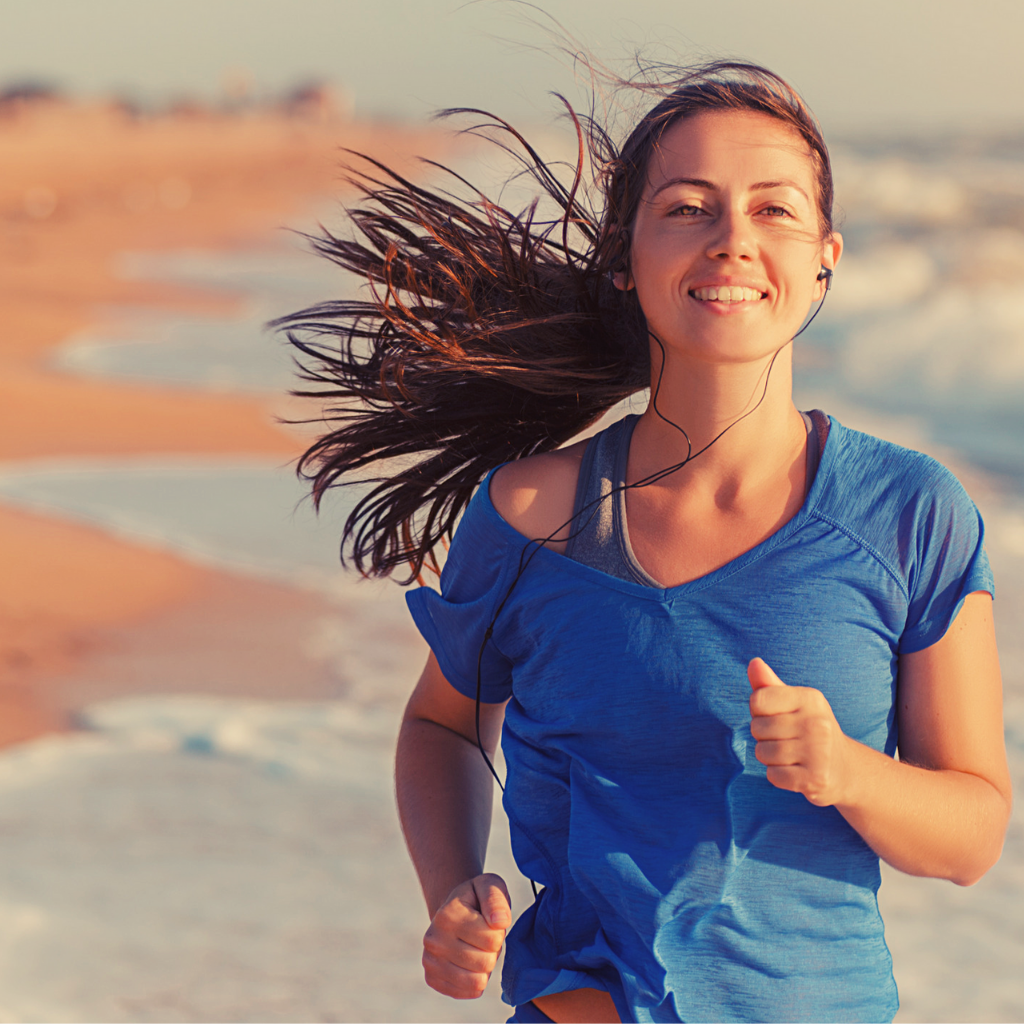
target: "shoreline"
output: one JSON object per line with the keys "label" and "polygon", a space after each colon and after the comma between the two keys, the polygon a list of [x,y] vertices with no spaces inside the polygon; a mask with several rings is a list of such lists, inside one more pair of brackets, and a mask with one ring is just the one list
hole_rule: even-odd
{"label": "shoreline", "polygon": [[[219,251],[265,246],[340,190],[340,147],[381,151],[400,168],[415,154],[436,158],[447,146],[442,133],[422,128],[383,127],[344,120],[326,107],[298,113],[269,109],[231,115],[193,111],[138,120],[111,104],[40,101],[4,111],[0,119],[0,157],[6,169],[0,188],[0,295],[5,317],[0,339],[0,462],[9,468],[47,458],[262,455],[288,461],[302,451],[301,434],[273,420],[286,399],[77,376],[52,368],[53,355],[73,336],[102,325],[109,309],[128,307],[162,313],[237,315],[240,299],[230,291],[123,277],[116,264],[124,252]],[[71,729],[84,700],[152,690],[156,679],[122,672],[103,684],[87,667],[132,648],[139,671],[158,663],[139,649],[167,623],[193,617],[193,643],[203,619],[219,611],[240,621],[248,608],[265,627],[287,616],[292,605],[311,615],[318,599],[283,586],[256,584],[86,525],[0,504],[0,553],[6,569],[0,582],[0,747]],[[286,697],[322,695],[328,684],[314,663],[277,685],[265,673],[253,694]],[[236,629],[218,656],[227,662],[245,639]],[[74,675],[84,671],[93,683],[75,687]],[[132,630],[143,629],[133,648]]]}

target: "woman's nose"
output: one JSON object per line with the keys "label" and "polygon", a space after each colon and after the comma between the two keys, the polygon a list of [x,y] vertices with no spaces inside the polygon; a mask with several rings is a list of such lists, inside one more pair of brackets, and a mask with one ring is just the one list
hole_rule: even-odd
{"label": "woman's nose", "polygon": [[753,255],[753,244],[751,236],[751,226],[747,217],[739,211],[731,208],[724,208],[716,219],[715,226],[707,248],[707,254],[711,259],[724,260],[732,258],[741,259],[751,259]]}

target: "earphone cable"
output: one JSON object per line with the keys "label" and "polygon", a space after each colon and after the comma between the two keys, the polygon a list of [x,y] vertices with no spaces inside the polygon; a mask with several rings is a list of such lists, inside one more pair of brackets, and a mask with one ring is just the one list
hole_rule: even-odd
{"label": "earphone cable", "polygon": [[[755,412],[766,399],[772,371],[780,353],[807,329],[821,310],[827,295],[827,287],[813,314],[788,342],[775,351],[767,367],[762,392],[756,403],[721,431],[697,452],[693,451],[692,442],[685,429],[668,418],[660,410],[657,405],[667,359],[665,347],[660,338],[648,328],[649,337],[658,345],[662,358],[651,399],[651,407],[659,418],[682,434],[687,443],[687,455],[682,461],[655,472],[633,483],[619,485],[575,511],[569,519],[546,537],[528,540],[521,550],[517,571],[503,597],[495,609],[485,631],[478,655],[475,701],[475,723],[476,743],[483,760],[504,795],[505,786],[498,774],[482,742],[480,723],[482,692],[483,658],[487,643],[492,639],[495,625],[520,580],[539,550],[552,541],[586,511],[593,508],[585,522],[562,539],[567,543],[586,530],[604,501],[627,490],[651,485],[680,470],[704,453],[730,430]],[[531,877],[530,883],[535,899],[538,894],[536,883]]]}

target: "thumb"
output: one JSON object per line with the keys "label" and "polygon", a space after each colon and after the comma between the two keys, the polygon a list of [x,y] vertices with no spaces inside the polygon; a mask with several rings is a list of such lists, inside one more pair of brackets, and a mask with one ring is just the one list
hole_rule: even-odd
{"label": "thumb", "polygon": [[483,874],[473,879],[473,887],[482,915],[489,926],[496,929],[508,929],[512,924],[511,899],[505,882],[498,874]]}
{"label": "thumb", "polygon": [[747,670],[748,679],[753,690],[771,686],[787,686],[768,665],[762,658],[756,657],[749,662]]}

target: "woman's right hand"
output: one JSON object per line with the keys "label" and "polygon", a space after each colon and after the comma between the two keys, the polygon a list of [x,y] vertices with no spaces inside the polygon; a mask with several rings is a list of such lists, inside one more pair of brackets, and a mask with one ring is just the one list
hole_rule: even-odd
{"label": "woman's right hand", "polygon": [[496,874],[482,874],[457,886],[436,913],[424,937],[424,952],[422,960],[427,984],[442,994],[459,999],[479,998],[484,992],[499,955],[506,933],[512,922],[510,897],[504,880]]}

